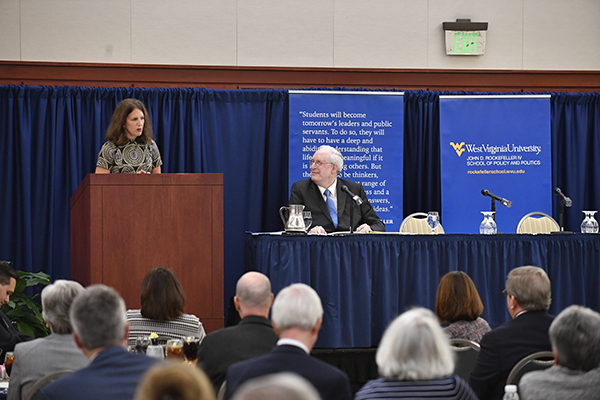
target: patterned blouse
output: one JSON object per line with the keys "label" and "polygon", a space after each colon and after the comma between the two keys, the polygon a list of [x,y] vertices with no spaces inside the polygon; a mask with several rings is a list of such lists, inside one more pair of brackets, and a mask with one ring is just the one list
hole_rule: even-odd
{"label": "patterned blouse", "polygon": [[355,400],[378,400],[401,399],[431,399],[464,400],[477,400],[477,397],[467,383],[455,375],[435,379],[418,381],[401,381],[388,378],[381,378],[367,382],[355,395]]}
{"label": "patterned blouse", "polygon": [[483,335],[491,330],[490,326],[485,319],[479,317],[473,321],[458,321],[451,323],[443,329],[450,339],[464,339],[473,341],[479,344],[483,336]]}
{"label": "patterned blouse", "polygon": [[128,341],[128,345],[135,345],[136,338],[142,336],[148,336],[153,332],[161,336],[178,339],[184,337],[193,336],[197,337],[202,341],[205,335],[204,327],[197,316],[186,314],[172,321],[159,321],[146,318],[142,316],[140,308],[136,310],[127,310],[126,317],[130,325]]}
{"label": "patterned blouse", "polygon": [[127,144],[119,146],[110,141],[104,143],[98,155],[97,166],[107,169],[112,173],[136,173],[142,170],[148,173],[163,164],[158,147],[153,139],[150,143],[139,143],[133,140],[129,140]]}

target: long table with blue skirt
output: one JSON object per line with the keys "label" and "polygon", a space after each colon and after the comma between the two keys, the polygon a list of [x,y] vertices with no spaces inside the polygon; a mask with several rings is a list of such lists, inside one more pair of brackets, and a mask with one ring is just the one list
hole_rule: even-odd
{"label": "long table with blue skirt", "polygon": [[458,270],[466,272],[474,281],[485,308],[482,315],[493,328],[510,319],[502,292],[508,272],[517,266],[536,265],[547,271],[552,284],[552,305],[549,312],[556,314],[571,304],[581,304],[600,312],[600,235],[589,234],[541,235],[506,234],[488,235],[455,234],[435,235],[365,234],[333,236],[246,233],[245,264],[246,270],[260,271],[270,277],[274,294],[294,282],[303,282],[314,288],[321,297],[324,310],[323,323],[315,348],[349,348],[377,346],[386,327],[395,317],[411,306],[421,306],[434,310],[437,286],[441,277],[449,271]]}

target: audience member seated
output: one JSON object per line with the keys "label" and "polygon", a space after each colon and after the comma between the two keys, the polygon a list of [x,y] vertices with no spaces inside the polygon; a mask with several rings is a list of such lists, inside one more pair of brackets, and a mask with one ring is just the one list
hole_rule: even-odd
{"label": "audience member seated", "polygon": [[480,317],[484,308],[477,290],[471,278],[465,273],[461,271],[451,271],[442,277],[438,286],[437,292],[435,309],[438,319],[443,323],[448,323],[443,329],[450,339],[464,339],[479,343],[485,333],[491,330],[489,325],[486,320]]}
{"label": "audience member seated", "polygon": [[433,313],[429,310],[422,308],[415,308],[405,312],[395,319],[386,330],[384,334],[376,354],[376,360],[381,377],[366,383],[356,394],[355,400],[402,399],[428,399],[432,398],[455,399],[467,399],[478,400],[467,383],[453,373],[454,369],[454,357],[447,338]]}
{"label": "audience member seated", "polygon": [[201,343],[198,355],[198,366],[202,368],[211,380],[217,394],[222,384],[228,368],[232,364],[266,354],[274,348],[279,338],[275,332],[268,318],[273,299],[270,281],[268,277],[258,272],[247,272],[237,282],[234,300],[235,307],[242,319],[238,325],[233,326],[218,330],[207,335]]}
{"label": "audience member seated", "polygon": [[[5,354],[13,351],[16,344],[25,341],[33,339],[25,334],[15,329],[10,319],[0,310],[0,358],[3,359]],[[11,294],[14,292],[17,280],[20,278],[11,265],[13,263],[6,261],[0,261],[0,306],[9,302]]]}
{"label": "audience member seated", "polygon": [[187,365],[170,362],[164,362],[150,368],[143,378],[136,395],[135,400],[215,400],[215,394],[210,381],[204,372],[197,368],[191,368]]}
{"label": "audience member seated", "polygon": [[57,280],[55,283],[47,285],[41,292],[41,299],[43,311],[42,315],[51,332],[49,336],[30,341],[17,344],[14,350],[15,357],[10,377],[10,383],[8,393],[8,400],[15,400],[26,398],[37,381],[50,374],[60,371],[76,371],[88,365],[88,359],[77,346],[72,335],[72,329],[69,317],[69,310],[74,298],[85,289],[76,281]]}
{"label": "audience member seated", "polygon": [[486,334],[481,341],[481,347],[477,362],[470,376],[469,383],[480,399],[501,400],[504,393],[504,389],[509,373],[516,363],[526,356],[539,351],[552,351],[548,335],[548,330],[553,318],[547,312],[551,302],[551,286],[549,278],[543,269],[532,266],[524,266],[516,268],[509,272],[504,293],[507,301],[508,311],[512,319]]}
{"label": "audience member seated", "polygon": [[321,400],[318,393],[310,382],[296,374],[287,372],[269,375],[251,380],[242,385],[235,395],[233,400]]}
{"label": "audience member seated", "polygon": [[130,400],[134,397],[137,385],[144,374],[157,360],[146,356],[128,353],[125,347],[128,330],[128,325],[125,319],[125,303],[115,290],[104,285],[91,285],[75,298],[71,306],[70,315],[74,339],[77,345],[91,361],[89,366],[73,373],[59,378],[41,389],[42,398],[50,400]]}
{"label": "audience member seated", "polygon": [[196,316],[184,313],[185,295],[179,281],[171,269],[158,267],[151,270],[144,278],[141,289],[141,309],[127,311],[127,320],[130,326],[128,344],[135,345],[136,339],[141,336],[149,336],[152,332],[166,338],[198,337],[201,341],[205,337],[205,332],[201,322]]}
{"label": "audience member seated", "polygon": [[322,323],[323,310],[320,298],[314,289],[307,285],[300,283],[296,283],[282,289],[276,297],[272,309],[272,318],[273,328],[280,338],[275,348],[268,354],[232,365],[227,372],[225,399],[231,399],[236,390],[244,383],[252,379],[279,372],[293,372],[303,377],[316,387],[322,399],[333,400],[348,400],[352,398],[349,380],[346,374],[334,367],[309,355],[318,337],[318,333]]}
{"label": "audience member seated", "polygon": [[551,324],[549,331],[550,340],[555,357],[555,365],[543,371],[530,372],[524,375],[519,384],[519,391],[523,400],[582,399],[600,399],[600,324],[600,314],[590,309],[581,306],[573,305],[562,311]]}

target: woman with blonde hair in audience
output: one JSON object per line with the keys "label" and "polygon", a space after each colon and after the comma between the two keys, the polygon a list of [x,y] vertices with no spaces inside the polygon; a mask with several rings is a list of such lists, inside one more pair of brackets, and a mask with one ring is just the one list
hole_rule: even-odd
{"label": "woman with blonde hair in audience", "polygon": [[453,374],[455,365],[453,353],[449,344],[449,340],[442,330],[433,312],[424,308],[414,308],[402,314],[394,320],[386,330],[384,334],[376,354],[376,361],[381,377],[366,383],[356,394],[355,400],[404,399],[418,399],[441,398],[451,400],[476,400],[477,398],[468,384],[459,377]]}
{"label": "woman with blonde hair in audience", "polygon": [[465,273],[461,271],[451,271],[442,277],[437,290],[435,311],[438,318],[442,323],[446,324],[443,329],[450,339],[464,339],[480,343],[483,335],[491,330],[487,321],[480,316],[484,308],[477,290],[471,278]]}
{"label": "woman with blonde hair in audience", "polygon": [[212,384],[204,372],[200,368],[172,362],[162,362],[151,368],[142,379],[138,388],[135,399],[136,400],[215,400],[215,396]]}

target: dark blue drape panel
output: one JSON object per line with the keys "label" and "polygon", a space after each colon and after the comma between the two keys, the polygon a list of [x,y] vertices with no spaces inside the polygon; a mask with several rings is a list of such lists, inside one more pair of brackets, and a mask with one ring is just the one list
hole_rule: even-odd
{"label": "dark blue drape panel", "polygon": [[[552,95],[552,119],[551,123],[552,139],[553,185],[561,188],[573,201],[573,207],[565,209],[565,230],[579,232],[581,223],[584,217],[580,210],[600,210],[600,93],[561,93]],[[556,195],[553,204],[553,214],[558,221],[559,215],[559,199]],[[597,214],[596,219],[600,220]]]}
{"label": "dark blue drape panel", "polygon": [[404,188],[403,210],[405,216],[415,212],[426,212],[432,210],[441,210],[441,184],[440,151],[439,98],[440,92],[424,91],[406,91],[404,95],[405,110],[404,117]]}
{"label": "dark blue drape panel", "polygon": [[287,202],[288,193],[279,189],[287,187],[287,93],[283,90],[227,90],[54,87],[0,86],[0,167],[2,171],[0,182],[0,258],[14,261],[17,268],[27,271],[45,271],[55,279],[70,277],[69,198],[86,174],[94,171],[98,152],[105,139],[105,133],[116,105],[124,98],[136,97],[147,105],[157,142],[163,157],[165,173],[223,173],[225,204],[225,297],[233,294],[236,279],[244,272],[243,257],[243,232],[281,229],[277,208]]}

